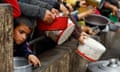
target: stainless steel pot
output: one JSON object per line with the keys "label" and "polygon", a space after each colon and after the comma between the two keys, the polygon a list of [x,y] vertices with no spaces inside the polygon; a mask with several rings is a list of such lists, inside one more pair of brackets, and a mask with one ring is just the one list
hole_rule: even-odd
{"label": "stainless steel pot", "polygon": [[109,60],[105,60],[92,63],[88,64],[88,67],[86,72],[120,72],[120,62],[116,59],[111,59]]}
{"label": "stainless steel pot", "polygon": [[14,72],[32,72],[32,64],[28,64],[28,63],[27,59],[26,59],[22,57],[14,57],[14,61],[13,59],[14,63]]}
{"label": "stainless steel pot", "polygon": [[91,27],[97,26],[101,29],[104,29],[108,23],[109,24],[110,24],[110,20],[104,16],[100,15],[92,14],[93,15],[86,16],[84,19],[86,23],[86,25],[90,26]]}

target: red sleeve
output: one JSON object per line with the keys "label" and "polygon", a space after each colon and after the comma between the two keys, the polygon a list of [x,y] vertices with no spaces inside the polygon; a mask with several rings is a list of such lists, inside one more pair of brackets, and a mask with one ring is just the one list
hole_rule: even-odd
{"label": "red sleeve", "polygon": [[20,6],[19,5],[17,1],[18,0],[4,0],[5,3],[10,3],[13,9],[13,14],[14,18],[16,18],[20,16],[21,14]]}

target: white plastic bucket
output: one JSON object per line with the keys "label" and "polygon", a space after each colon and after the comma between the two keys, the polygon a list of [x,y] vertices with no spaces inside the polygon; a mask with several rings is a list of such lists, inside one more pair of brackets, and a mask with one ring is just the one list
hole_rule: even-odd
{"label": "white plastic bucket", "polygon": [[84,40],[84,45],[80,45],[80,43],[77,49],[77,53],[84,58],[88,60],[93,62],[97,61],[106,50],[106,48],[100,43],[92,38],[88,37],[88,38]]}
{"label": "white plastic bucket", "polygon": [[75,25],[73,23],[69,18],[68,21],[67,28],[65,30],[53,31],[47,31],[45,32],[47,36],[51,38],[53,40],[59,45],[65,42],[70,36],[74,30],[75,29]]}

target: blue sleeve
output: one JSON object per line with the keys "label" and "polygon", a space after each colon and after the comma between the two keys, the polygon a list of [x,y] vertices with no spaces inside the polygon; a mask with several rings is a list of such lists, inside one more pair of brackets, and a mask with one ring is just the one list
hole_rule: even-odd
{"label": "blue sleeve", "polygon": [[28,57],[28,55],[33,54],[33,53],[29,47],[29,46],[26,42],[24,45],[24,55],[27,59]]}

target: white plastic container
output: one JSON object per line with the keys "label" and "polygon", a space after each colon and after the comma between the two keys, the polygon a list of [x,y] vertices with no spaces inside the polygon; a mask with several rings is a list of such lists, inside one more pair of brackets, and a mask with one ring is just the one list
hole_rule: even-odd
{"label": "white plastic container", "polygon": [[65,30],[53,31],[46,31],[46,35],[52,39],[53,40],[59,45],[65,42],[70,36],[74,30],[75,29],[75,25],[73,23],[69,18],[68,21],[67,28]]}
{"label": "white plastic container", "polygon": [[84,58],[88,60],[93,62],[97,61],[106,50],[106,48],[100,43],[92,38],[88,37],[88,38],[84,40],[84,45],[81,45],[79,44],[77,51],[78,54]]}

